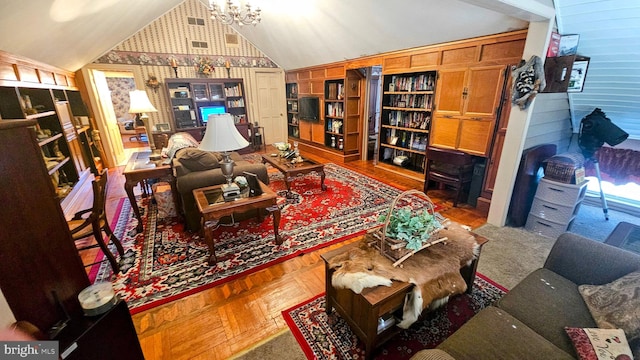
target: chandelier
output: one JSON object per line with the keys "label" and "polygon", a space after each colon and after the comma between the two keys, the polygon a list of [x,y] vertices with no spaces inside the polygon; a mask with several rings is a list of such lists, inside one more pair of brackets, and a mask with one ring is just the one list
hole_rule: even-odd
{"label": "chandelier", "polygon": [[257,7],[253,10],[248,2],[244,7],[244,11],[240,9],[243,7],[233,3],[232,0],[226,0],[226,10],[224,6],[220,6],[213,0],[209,0],[211,14],[211,18],[219,21],[227,25],[235,23],[240,26],[245,25],[257,25],[261,20],[260,14],[261,10]]}

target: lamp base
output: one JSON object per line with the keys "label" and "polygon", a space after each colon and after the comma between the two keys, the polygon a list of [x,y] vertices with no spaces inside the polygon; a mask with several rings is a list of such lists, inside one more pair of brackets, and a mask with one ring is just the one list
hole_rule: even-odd
{"label": "lamp base", "polygon": [[223,197],[225,201],[236,200],[234,199],[240,198],[240,189],[237,184],[233,183],[229,184],[223,184],[221,188],[223,193]]}

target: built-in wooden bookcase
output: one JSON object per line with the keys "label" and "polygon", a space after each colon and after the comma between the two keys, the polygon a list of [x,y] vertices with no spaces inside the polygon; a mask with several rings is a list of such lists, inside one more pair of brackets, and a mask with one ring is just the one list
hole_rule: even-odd
{"label": "built-in wooden bookcase", "polygon": [[348,70],[344,79],[338,79],[326,80],[324,87],[324,116],[325,134],[324,145],[345,155],[349,155],[358,154],[360,150],[361,138],[361,113],[362,109],[361,98],[361,87],[360,83],[363,77],[359,71],[355,70]]}
{"label": "built-in wooden bookcase", "polygon": [[325,137],[325,145],[343,152],[344,147],[344,117],[345,113],[344,90],[344,79],[337,80],[329,80],[325,81],[324,100]]}
{"label": "built-in wooden bookcase", "polygon": [[378,156],[379,165],[395,168],[403,173],[422,179],[424,178],[426,148],[429,141],[429,133],[434,101],[436,78],[436,71],[427,71],[411,73],[385,75],[383,79],[382,114],[381,119],[380,144]]}
{"label": "built-in wooden bookcase", "polygon": [[206,127],[207,114],[224,112],[233,114],[236,124],[244,124],[250,122],[247,115],[244,84],[242,79],[208,79],[195,78],[191,79],[166,79],[168,94],[170,101],[172,117],[172,131],[182,131],[190,133],[197,140],[201,140],[203,134]]}
{"label": "built-in wooden bookcase", "polygon": [[294,138],[299,138],[300,136],[299,122],[298,111],[298,83],[287,83],[286,86],[287,115],[288,136]]}

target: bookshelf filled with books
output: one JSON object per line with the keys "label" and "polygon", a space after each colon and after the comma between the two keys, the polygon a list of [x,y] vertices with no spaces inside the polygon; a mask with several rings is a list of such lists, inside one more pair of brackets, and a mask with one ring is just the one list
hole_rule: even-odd
{"label": "bookshelf filled with books", "polygon": [[298,83],[286,83],[287,119],[288,137],[300,138],[298,104]]}
{"label": "bookshelf filled with books", "polygon": [[423,72],[385,75],[383,79],[383,89],[380,144],[378,155],[378,166],[389,167],[406,175],[420,179],[424,179],[426,148],[429,142],[429,134],[435,93],[436,71],[425,71]]}
{"label": "bookshelf filled with books", "polygon": [[344,148],[344,136],[343,129],[345,111],[344,110],[344,79],[339,79],[337,80],[329,80],[325,81],[324,117],[325,119],[325,146],[342,151]]}
{"label": "bookshelf filled with books", "polygon": [[348,70],[344,79],[325,80],[324,107],[325,146],[344,155],[359,153],[359,147],[361,143],[361,131],[360,133],[362,108],[361,99],[361,90],[360,85],[362,78],[361,73],[355,70]]}

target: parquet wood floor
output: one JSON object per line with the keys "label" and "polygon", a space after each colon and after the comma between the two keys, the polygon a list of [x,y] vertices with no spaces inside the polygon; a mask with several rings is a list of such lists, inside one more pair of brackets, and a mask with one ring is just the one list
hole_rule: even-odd
{"label": "parquet wood floor", "polygon": [[[325,284],[323,263],[320,254],[356,240],[352,240],[297,257],[244,277],[167,304],[137,314],[132,317],[146,359],[205,359],[209,360],[226,359],[248,347],[287,328],[281,315],[282,311],[324,291]],[[445,209],[441,211],[444,216],[475,228],[485,223],[487,219],[469,205],[461,204],[456,208],[451,208],[452,192],[444,190],[433,190],[428,193],[435,203],[445,203]],[[375,168],[371,161],[357,161],[341,165],[403,189],[422,189],[422,183]],[[110,169],[107,205],[108,219],[112,218],[119,200],[126,196],[124,189],[123,167]],[[85,263],[91,262],[96,253],[88,251],[82,253]],[[84,204],[78,203],[78,208],[89,205],[92,197],[89,193]],[[328,162],[321,157],[305,154],[317,161]]]}

